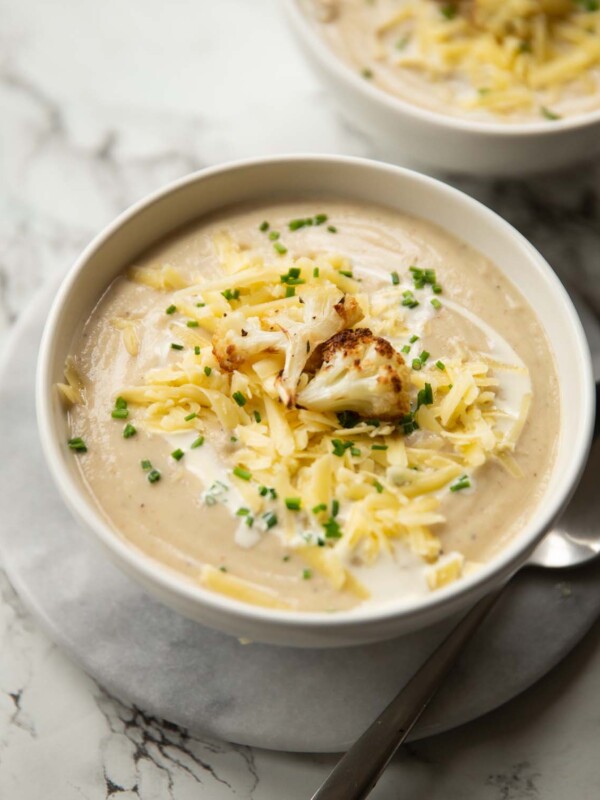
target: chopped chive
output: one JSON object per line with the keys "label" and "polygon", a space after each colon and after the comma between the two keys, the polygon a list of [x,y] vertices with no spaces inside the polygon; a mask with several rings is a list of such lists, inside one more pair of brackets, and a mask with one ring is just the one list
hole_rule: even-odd
{"label": "chopped chive", "polygon": [[188,320],[186,323],[187,327],[190,328],[196,328],[199,326],[199,322],[195,320]]}
{"label": "chopped chive", "polygon": [[219,571],[220,571],[226,574],[227,570],[226,566],[223,565],[219,567]]}
{"label": "chopped chive", "polygon": [[190,421],[196,418],[197,418],[198,414],[195,412],[191,412],[191,413],[187,415],[184,417],[184,421]]}
{"label": "chopped chive", "polygon": [[288,227],[290,231],[295,231],[308,225],[308,226],[312,225],[312,219],[300,218],[292,220],[288,223]]}
{"label": "chopped chive", "polygon": [[269,229],[270,225],[268,221],[263,221],[259,226],[259,230],[262,232],[266,232]]}
{"label": "chopped chive", "polygon": [[136,435],[137,431],[137,430],[131,423],[127,423],[124,427],[123,430],[123,438],[128,439],[126,438],[130,438],[135,435]]}
{"label": "chopped chive", "polygon": [[312,578],[312,572],[309,568],[305,568],[302,573],[302,578],[305,580]]}
{"label": "chopped chive", "polygon": [[273,488],[269,488],[269,493],[272,499],[277,499],[278,495],[275,489]]}
{"label": "chopped chive", "polygon": [[401,352],[405,354],[408,354],[410,351],[410,345],[405,345],[401,348]]}
{"label": "chopped chive", "polygon": [[237,509],[236,514],[238,516],[246,516],[250,514],[250,509],[245,507],[241,507]]}
{"label": "chopped chive", "polygon": [[180,351],[184,349],[184,345],[177,343],[173,343],[172,341],[171,345],[171,349],[174,350]]}
{"label": "chopped chive", "polygon": [[258,410],[254,410],[253,413],[254,418],[257,423],[261,423],[262,419],[260,412]]}
{"label": "chopped chive", "polygon": [[359,448],[355,447],[351,447],[350,450],[351,455],[355,457],[359,457],[361,455],[361,451]]}
{"label": "chopped chive", "polygon": [[233,393],[232,397],[238,406],[242,407],[246,404],[247,400],[243,393],[241,391],[237,391]]}
{"label": "chopped chive", "polygon": [[284,500],[286,507],[290,510],[299,511],[301,508],[301,497],[288,497]]}
{"label": "chopped chive", "polygon": [[426,362],[430,356],[429,352],[425,350],[423,350],[420,355],[419,358],[422,364],[426,363]]}
{"label": "chopped chive", "polygon": [[285,297],[287,298],[295,296],[295,286],[287,286],[286,288]]}
{"label": "chopped chive", "polygon": [[239,466],[235,466],[232,473],[242,480],[248,481],[252,478],[251,472]]}
{"label": "chopped chive", "polygon": [[229,289],[229,288],[221,292],[221,294],[225,299],[229,301],[234,300],[238,300],[240,293],[239,289]]}
{"label": "chopped chive", "polygon": [[375,480],[373,484],[374,487],[378,493],[382,493],[384,491],[384,487],[379,481]]}
{"label": "chopped chive", "polygon": [[431,405],[433,402],[433,393],[431,384],[426,383],[423,389],[419,390],[417,397],[417,402],[416,411],[423,405]]}
{"label": "chopped chive", "polygon": [[543,105],[540,110],[542,115],[547,119],[551,121],[561,120],[561,115],[554,112],[548,108]]}
{"label": "chopped chive", "polygon": [[203,445],[205,440],[205,436],[200,436],[190,445],[190,449],[195,449]]}
{"label": "chopped chive", "polygon": [[87,452],[87,446],[84,441],[81,437],[74,437],[69,439],[67,443],[70,449],[76,452],[83,453]]}
{"label": "chopped chive", "polygon": [[271,231],[268,236],[269,240],[274,241],[278,240],[280,237],[280,233],[277,231]]}
{"label": "chopped chive", "polygon": [[398,272],[394,271],[391,274],[391,281],[393,285],[399,285],[400,281],[400,278]]}
{"label": "chopped chive", "polygon": [[341,538],[342,534],[341,528],[337,520],[331,517],[322,525],[325,531],[326,538],[334,539]]}
{"label": "chopped chive", "polygon": [[374,74],[372,70],[366,67],[362,69],[361,74],[363,78],[368,79],[372,79]]}
{"label": "chopped chive", "polygon": [[200,355],[201,349],[199,345],[195,345],[197,346],[194,346],[194,351],[195,355]]}
{"label": "chopped chive", "polygon": [[285,562],[288,562],[290,559],[290,555],[286,555],[288,554],[284,555],[282,560]]}
{"label": "chopped chive", "polygon": [[376,444],[371,445],[371,450],[380,451],[385,451],[388,449],[388,445]]}
{"label": "chopped chive", "polygon": [[419,302],[415,298],[413,292],[410,290],[405,290],[403,294],[402,306],[412,309],[418,306]]}
{"label": "chopped chive", "polygon": [[150,483],[153,484],[159,481],[161,477],[161,473],[156,469],[152,469],[147,475],[147,478]]}
{"label": "chopped chive", "polygon": [[348,270],[339,270],[339,272],[340,274],[353,279],[353,272]]}
{"label": "chopped chive", "polygon": [[458,12],[458,9],[455,3],[448,3],[440,8],[440,12],[447,20],[451,20],[455,18]]}
{"label": "chopped chive", "polygon": [[238,439],[235,435],[231,435],[233,436],[230,436],[230,440],[232,443],[236,443],[238,440]]}
{"label": "chopped chive", "polygon": [[259,485],[258,491],[259,495],[264,497],[265,496],[268,494],[268,489],[266,486],[262,485],[260,487]]}
{"label": "chopped chive", "polygon": [[212,371],[212,368],[209,366],[205,366],[204,368],[204,372],[207,377],[211,375]]}
{"label": "chopped chive", "polygon": [[434,294],[441,294],[443,290],[440,284],[434,283],[432,286],[432,290]]}
{"label": "chopped chive", "polygon": [[116,398],[115,404],[115,408],[120,410],[127,409],[128,405],[126,400],[122,397],[120,396]]}
{"label": "chopped chive", "polygon": [[446,369],[445,365],[441,360],[437,360],[439,361],[436,361],[435,366],[441,371],[445,371]]}
{"label": "chopped chive", "polygon": [[112,418],[117,419],[127,419],[129,415],[129,412],[127,408],[114,408],[111,413]]}
{"label": "chopped chive", "polygon": [[277,241],[273,243],[273,246],[276,252],[280,255],[285,255],[288,251],[286,247],[281,243],[281,242]]}
{"label": "chopped chive", "polygon": [[351,448],[355,443],[350,441],[346,442],[339,439],[332,439],[331,441],[333,449],[333,454],[339,457],[342,457],[347,449]]}
{"label": "chopped chive", "polygon": [[322,503],[317,505],[312,508],[312,512],[313,514],[317,514],[327,510],[327,505],[324,503]]}
{"label": "chopped chive", "polygon": [[334,225],[329,225],[327,228],[328,232],[332,233],[333,234],[337,233],[338,231],[337,227],[333,226]]}
{"label": "chopped chive", "polygon": [[271,529],[277,524],[278,520],[277,515],[273,511],[269,511],[262,515],[262,517],[265,522],[267,529]]}
{"label": "chopped chive", "polygon": [[177,310],[177,309],[176,305],[172,304],[165,310],[166,315],[167,314],[170,315],[174,314]]}
{"label": "chopped chive", "polygon": [[247,527],[253,527],[254,522],[254,518],[252,515],[248,515],[245,519],[245,523]]}
{"label": "chopped chive", "polygon": [[466,474],[461,476],[456,483],[450,486],[450,492],[456,492],[471,487],[471,482]]}
{"label": "chopped chive", "polygon": [[313,270],[313,277],[318,278],[319,276],[319,268],[317,267],[316,266]]}
{"label": "chopped chive", "polygon": [[379,427],[380,425],[380,421],[377,419],[367,419],[366,422],[367,424],[372,426],[375,427]]}
{"label": "chopped chive", "polygon": [[172,458],[176,460],[176,461],[180,461],[184,456],[184,451],[179,448],[178,448],[172,452],[171,453]]}
{"label": "chopped chive", "polygon": [[359,415],[353,411],[343,411],[337,413],[336,416],[340,425],[346,429],[351,428],[356,426],[360,419]]}
{"label": "chopped chive", "polygon": [[412,360],[412,368],[415,370],[420,370],[422,367],[422,363],[420,359],[416,358]]}
{"label": "chopped chive", "polygon": [[412,335],[409,340],[409,343],[412,344],[419,340],[420,337],[417,335]]}
{"label": "chopped chive", "polygon": [[143,470],[147,471],[151,469],[152,469],[152,465],[150,461],[151,460],[145,459],[140,462]]}
{"label": "chopped chive", "polygon": [[196,305],[196,307],[201,308],[206,306],[206,303],[202,302],[197,302]]}
{"label": "chopped chive", "polygon": [[436,298],[438,297],[433,297],[430,302],[433,307],[437,310],[441,309],[442,307],[442,303]]}
{"label": "chopped chive", "polygon": [[321,225],[327,222],[328,218],[327,214],[322,213],[320,214],[315,215],[314,220],[314,224],[317,225]]}
{"label": "chopped chive", "polygon": [[340,507],[339,501],[337,499],[333,499],[335,500],[332,500],[332,507],[331,514],[334,519],[338,515]]}

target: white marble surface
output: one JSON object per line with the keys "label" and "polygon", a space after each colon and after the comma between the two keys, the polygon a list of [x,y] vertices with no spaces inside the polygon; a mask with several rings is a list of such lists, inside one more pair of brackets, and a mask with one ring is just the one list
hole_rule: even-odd
{"label": "white marble surface", "polygon": [[[282,21],[277,0],[181,0],[168,4],[153,0],[106,0],[102,4],[84,0],[0,0],[0,344],[17,315],[42,281],[65,270],[91,236],[127,205],[168,180],[205,165],[237,157],[294,151],[321,151],[376,156],[378,147],[353,131],[333,113],[325,96],[300,59]],[[1,800],[196,799],[302,800],[310,795],[333,761],[326,757],[286,756],[198,740],[114,701],[75,667],[47,640],[24,610],[5,580],[0,600],[0,796]],[[375,800],[427,797],[432,800],[553,800],[597,798],[600,781],[600,626],[562,665],[527,694],[477,723],[405,749],[374,793]],[[579,288],[600,312],[600,167],[598,163],[556,175],[520,182],[454,181],[507,217],[543,251],[561,275]]]}

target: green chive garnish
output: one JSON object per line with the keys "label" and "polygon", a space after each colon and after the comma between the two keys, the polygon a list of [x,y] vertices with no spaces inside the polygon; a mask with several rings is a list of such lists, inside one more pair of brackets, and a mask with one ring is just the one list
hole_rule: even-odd
{"label": "green chive garnish", "polygon": [[184,345],[177,343],[171,343],[171,349],[175,350],[180,351],[184,349]]}
{"label": "green chive garnish", "polygon": [[145,459],[140,462],[143,470],[147,471],[151,469],[152,469],[152,465],[150,461],[151,460]]}
{"label": "green chive garnish", "polygon": [[542,115],[547,119],[551,121],[556,121],[561,119],[561,116],[546,107],[542,106],[540,110]]}
{"label": "green chive garnish", "polygon": [[196,307],[201,308],[206,306],[206,303],[202,302],[197,302],[196,305]]}
{"label": "green chive garnish", "polygon": [[187,415],[184,417],[184,421],[190,421],[196,418],[199,415],[195,412],[191,412],[191,413]]}
{"label": "green chive garnish", "polygon": [[252,478],[251,472],[239,466],[235,466],[233,470],[233,474],[243,480],[248,481]]}
{"label": "green chive garnish", "polygon": [[351,448],[355,443],[350,441],[346,442],[340,439],[332,439],[333,454],[339,457],[342,457],[347,449]]}
{"label": "green chive garnish", "polygon": [[399,285],[400,281],[400,278],[398,272],[394,271],[391,274],[391,280],[393,285]]}
{"label": "green chive garnish", "polygon": [[369,68],[363,68],[361,72],[362,77],[366,79],[372,79],[374,75],[373,71]]}
{"label": "green chive garnish", "polygon": [[376,444],[371,445],[371,450],[380,451],[385,451],[388,449],[388,445]]}
{"label": "green chive garnish", "polygon": [[259,229],[261,232],[265,232],[269,229],[270,225],[268,221],[264,221],[260,224]]}
{"label": "green chive garnish", "polygon": [[87,447],[84,441],[81,437],[74,437],[69,439],[67,443],[70,449],[76,452],[83,453],[87,452]]}
{"label": "green chive garnish", "polygon": [[317,225],[321,225],[327,222],[328,218],[327,214],[322,213],[320,214],[315,215],[314,220],[314,224]]}
{"label": "green chive garnish", "polygon": [[332,225],[329,225],[327,228],[328,232],[332,233],[334,234],[338,232],[338,228]]}
{"label": "green chive garnish", "polygon": [[271,231],[268,236],[269,240],[274,241],[278,240],[281,234],[277,231]]}
{"label": "green chive garnish", "polygon": [[290,510],[299,511],[301,508],[301,497],[288,497],[284,500],[286,507]]}
{"label": "green chive garnish", "polygon": [[325,532],[326,538],[334,539],[341,538],[342,532],[339,523],[331,516],[323,525]]}
{"label": "green chive garnish", "polygon": [[190,449],[195,449],[203,445],[205,440],[205,436],[200,436],[190,445]]}
{"label": "green chive garnish", "polygon": [[415,370],[420,370],[422,367],[422,363],[420,359],[419,358],[415,358],[412,362],[412,368]]}
{"label": "green chive garnish", "polygon": [[238,300],[240,293],[239,289],[227,289],[223,291],[222,290],[221,294],[225,299],[229,301],[234,300]]}
{"label": "green chive garnish", "polygon": [[273,246],[276,252],[280,255],[285,255],[288,251],[286,247],[281,243],[281,242],[277,241],[273,243]]}
{"label": "green chive garnish", "polygon": [[161,477],[161,473],[156,469],[153,469],[149,472],[148,473],[147,478],[150,483],[153,484],[159,481]]}
{"label": "green chive garnish", "polygon": [[247,401],[246,398],[241,391],[237,391],[233,393],[232,397],[237,404],[237,405],[241,407],[245,405]]}
{"label": "green chive garnish", "polygon": [[199,326],[199,322],[195,320],[188,320],[186,323],[187,327],[190,328],[196,328]]}
{"label": "green chive garnish", "polygon": [[410,351],[410,345],[405,345],[401,348],[401,352],[405,354],[408,354]]}
{"label": "green chive garnish", "polygon": [[287,298],[295,296],[295,286],[287,286],[286,288],[285,297]]}
{"label": "green chive garnish", "polygon": [[254,410],[253,413],[254,418],[257,423],[261,423],[262,419],[260,412],[258,410]]}
{"label": "green chive garnish", "polygon": [[302,574],[302,578],[305,580],[312,578],[312,573],[310,569],[307,568],[303,570]]}
{"label": "green chive garnish", "polygon": [[419,340],[420,337],[416,335],[412,335],[409,340],[409,343],[412,344]]}
{"label": "green chive garnish", "polygon": [[313,270],[313,277],[318,278],[319,276],[319,268],[317,267],[316,266]]}
{"label": "green chive garnish", "polygon": [[177,311],[177,307],[173,304],[172,304],[166,309],[165,313],[169,315],[171,315]]}
{"label": "green chive garnish", "polygon": [[172,458],[176,460],[176,461],[180,461],[184,456],[184,451],[179,448],[178,448],[171,453]]}
{"label": "green chive garnish", "polygon": [[337,499],[333,499],[335,500],[332,500],[332,509],[331,513],[334,518],[338,515],[340,507],[339,501]]}
{"label": "green chive garnish", "polygon": [[471,487],[471,482],[466,474],[461,476],[456,483],[450,486],[450,492],[457,492],[464,489]]}
{"label": "green chive garnish", "polygon": [[317,514],[327,510],[327,505],[324,503],[322,503],[317,505],[312,508],[312,512],[313,514]]}
{"label": "green chive garnish", "polygon": [[124,427],[123,430],[123,438],[128,439],[126,438],[130,438],[135,435],[136,435],[137,431],[137,430],[131,423],[127,423]]}
{"label": "green chive garnish", "polygon": [[433,307],[437,310],[439,310],[442,306],[442,304],[437,298],[433,297],[430,302]]}
{"label": "green chive garnish", "polygon": [[339,273],[349,278],[353,278],[353,272],[348,270],[339,270]]}
{"label": "green chive garnish", "polygon": [[195,345],[197,346],[194,346],[194,351],[195,355],[200,355],[201,349],[199,345]]}
{"label": "green chive garnish", "polygon": [[350,450],[351,455],[355,457],[359,457],[361,455],[361,451],[359,448],[355,447],[351,447]]}
{"label": "green chive garnish", "polygon": [[446,369],[445,365],[442,361],[438,360],[435,365],[440,371],[445,371]]}
{"label": "green chive garnish", "polygon": [[382,493],[384,491],[384,487],[379,481],[375,480],[373,484],[373,485],[378,493]]}
{"label": "green chive garnish", "polygon": [[129,411],[125,408],[114,408],[111,413],[112,418],[117,419],[125,419],[129,416]]}
{"label": "green chive garnish", "polygon": [[277,524],[278,520],[276,515],[273,511],[269,511],[262,515],[262,517],[265,522],[267,529],[271,529]]}
{"label": "green chive garnish", "polygon": [[211,375],[212,371],[212,368],[209,366],[205,366],[204,368],[204,372],[207,377]]}

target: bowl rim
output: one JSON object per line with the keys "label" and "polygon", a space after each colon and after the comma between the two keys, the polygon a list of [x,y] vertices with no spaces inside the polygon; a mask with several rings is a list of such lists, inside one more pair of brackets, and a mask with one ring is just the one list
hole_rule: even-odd
{"label": "bowl rim", "polygon": [[[39,351],[36,375],[36,412],[42,449],[63,499],[130,575],[135,574],[147,585],[151,585],[179,601],[202,606],[217,614],[225,614],[238,621],[292,629],[350,629],[368,623],[382,623],[412,618],[418,623],[441,606],[467,602],[464,597],[476,593],[483,594],[518,569],[569,501],[584,468],[594,426],[595,386],[588,344],[579,317],[565,288],[546,260],[512,225],[482,203],[448,184],[410,169],[363,158],[322,154],[292,154],[238,160],[203,169],[173,181],[130,206],[93,238],[67,273],[58,289],[45,324]],[[54,364],[51,360],[54,339],[72,289],[91,258],[123,225],[169,196],[194,183],[248,169],[283,165],[296,166],[309,163],[370,170],[393,176],[399,181],[424,185],[443,199],[463,204],[466,214],[482,214],[506,236],[515,239],[533,267],[550,286],[562,306],[578,348],[576,355],[582,387],[579,440],[573,443],[572,453],[559,490],[541,507],[535,508],[536,523],[526,540],[519,533],[496,556],[474,573],[411,603],[400,600],[376,606],[358,607],[339,613],[271,609],[242,602],[194,584],[127,542],[110,524],[69,470],[65,452],[54,430],[53,407]]]}
{"label": "bowl rim", "polygon": [[332,50],[313,27],[306,14],[300,7],[300,0],[284,0],[288,17],[306,45],[320,62],[341,81],[345,81],[355,91],[371,102],[375,102],[385,106],[390,111],[412,117],[422,123],[438,126],[455,132],[470,133],[477,133],[487,137],[499,137],[514,138],[534,135],[546,137],[551,137],[563,132],[590,127],[600,123],[600,108],[587,112],[554,120],[511,123],[505,123],[471,119],[467,117],[454,116],[416,105],[404,100],[360,77]]}

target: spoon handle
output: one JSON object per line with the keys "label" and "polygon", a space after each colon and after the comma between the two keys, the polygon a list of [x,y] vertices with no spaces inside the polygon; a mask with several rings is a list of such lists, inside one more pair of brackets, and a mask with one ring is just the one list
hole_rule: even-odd
{"label": "spoon handle", "polygon": [[337,764],[326,780],[313,796],[311,800],[362,800],[369,795],[394,754],[405,739],[435,694],[466,644],[498,599],[505,586],[480,600],[463,618],[411,679]]}

